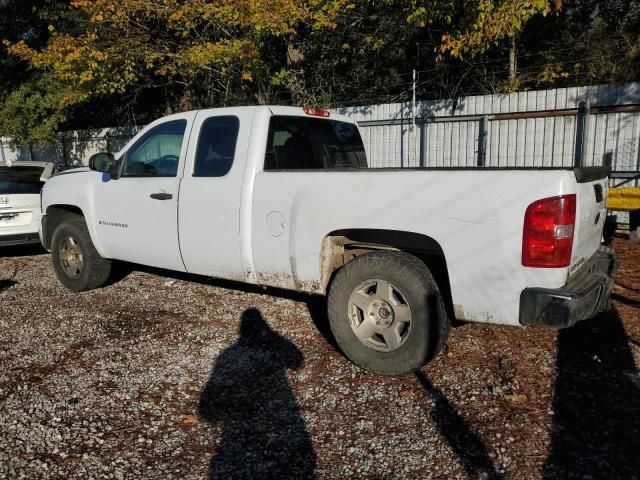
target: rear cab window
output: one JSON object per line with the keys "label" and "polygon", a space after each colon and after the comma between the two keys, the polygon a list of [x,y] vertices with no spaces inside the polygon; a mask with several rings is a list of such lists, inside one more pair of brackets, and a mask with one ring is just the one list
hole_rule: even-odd
{"label": "rear cab window", "polygon": [[326,119],[277,115],[270,118],[264,170],[314,170],[356,168],[367,168],[366,157],[363,143],[360,134],[356,125],[346,122]]}
{"label": "rear cab window", "polygon": [[44,184],[40,179],[43,172],[43,167],[22,167],[13,165],[12,167],[0,166],[0,195],[15,194],[39,194]]}

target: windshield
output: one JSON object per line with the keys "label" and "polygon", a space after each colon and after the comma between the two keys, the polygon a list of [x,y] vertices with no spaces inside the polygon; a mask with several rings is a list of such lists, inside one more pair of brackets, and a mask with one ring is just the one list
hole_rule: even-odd
{"label": "windshield", "polygon": [[44,183],[40,180],[43,170],[41,167],[6,167],[2,166],[0,169],[0,195],[5,194],[39,194]]}

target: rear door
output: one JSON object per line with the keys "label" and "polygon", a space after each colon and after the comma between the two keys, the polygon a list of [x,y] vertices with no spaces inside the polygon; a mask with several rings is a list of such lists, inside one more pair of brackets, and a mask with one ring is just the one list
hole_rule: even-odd
{"label": "rear door", "polygon": [[240,242],[241,229],[240,222],[241,195],[252,122],[255,108],[226,108],[198,112],[191,137],[184,175],[180,187],[179,218],[180,246],[183,260],[188,272],[229,279],[246,280],[248,275],[243,266]]}

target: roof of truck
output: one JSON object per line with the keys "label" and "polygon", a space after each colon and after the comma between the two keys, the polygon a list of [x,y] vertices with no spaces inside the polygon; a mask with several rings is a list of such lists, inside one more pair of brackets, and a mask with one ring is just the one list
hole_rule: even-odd
{"label": "roof of truck", "polygon": [[[331,120],[336,120],[349,123],[355,123],[355,120],[331,110],[317,107],[309,108],[302,107],[275,105],[255,105],[251,106],[217,107],[205,109],[193,110],[197,112],[212,112],[218,110],[225,110],[229,111],[234,110],[257,109],[267,109],[274,115],[281,115],[309,117],[325,118]],[[324,114],[317,114],[318,111],[327,113]],[[172,116],[172,115],[165,117],[160,117],[165,119]],[[310,113],[310,111],[314,111],[314,113]],[[179,112],[183,113],[187,112]]]}
{"label": "roof of truck", "polygon": [[[265,106],[275,115],[291,115],[307,117],[316,117],[342,121],[350,123],[355,123],[355,120],[346,116],[327,109],[317,108],[309,108],[286,106]],[[326,112],[326,115],[310,113],[308,111],[315,111]]]}

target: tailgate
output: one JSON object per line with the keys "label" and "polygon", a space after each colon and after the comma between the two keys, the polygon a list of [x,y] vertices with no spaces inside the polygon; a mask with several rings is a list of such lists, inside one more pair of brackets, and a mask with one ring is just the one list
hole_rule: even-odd
{"label": "tailgate", "polygon": [[598,249],[602,241],[602,234],[606,217],[606,203],[608,191],[608,176],[610,171],[608,167],[575,168],[575,174],[577,182],[576,191],[576,219],[571,263],[569,273],[571,274],[578,270]]}
{"label": "tailgate", "polygon": [[0,233],[4,233],[4,230],[16,227],[23,227],[32,223],[34,216],[40,212],[40,196],[35,194],[24,194],[4,195],[0,194]]}

